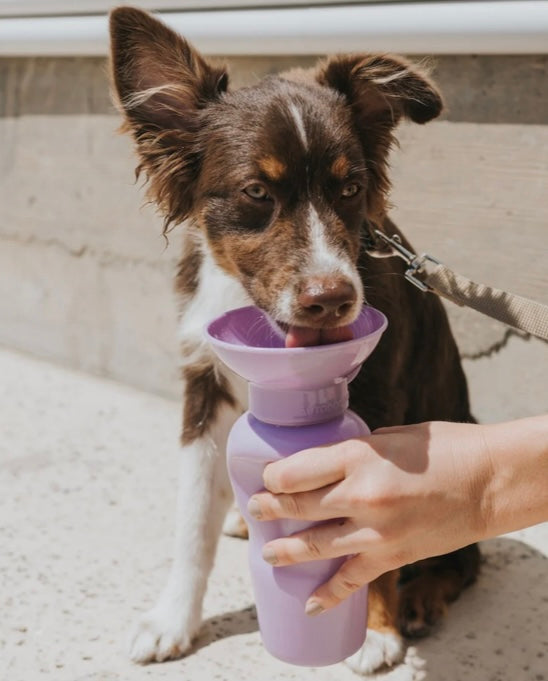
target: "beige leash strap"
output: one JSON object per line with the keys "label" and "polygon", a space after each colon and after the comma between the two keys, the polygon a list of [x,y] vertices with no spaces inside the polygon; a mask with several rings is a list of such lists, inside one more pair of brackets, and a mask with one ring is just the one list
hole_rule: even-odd
{"label": "beige leash strap", "polygon": [[429,288],[461,306],[465,305],[508,325],[526,332],[537,337],[548,340],[548,306],[530,300],[517,295],[476,283],[462,276],[455,273],[442,264],[438,264],[422,274],[422,279]]}
{"label": "beige leash strap", "polygon": [[548,306],[483,284],[478,284],[454,272],[427,254],[416,255],[403,246],[398,236],[389,237],[375,229],[375,234],[385,246],[390,246],[391,250],[372,251],[372,255],[379,257],[398,256],[404,259],[409,267],[405,274],[406,279],[422,290],[433,292],[448,299],[457,305],[470,307],[501,322],[544,340],[548,340]]}

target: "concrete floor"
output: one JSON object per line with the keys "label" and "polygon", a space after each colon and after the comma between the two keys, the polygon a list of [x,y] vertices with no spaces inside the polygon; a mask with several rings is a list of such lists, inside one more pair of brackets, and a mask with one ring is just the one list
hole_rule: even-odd
{"label": "concrete floor", "polygon": [[[188,681],[247,681],[280,680],[349,681],[358,678],[343,665],[319,669],[295,668],[272,659],[262,648],[257,630],[245,558],[246,542],[223,537],[205,605],[205,626],[192,654],[180,661],[146,667],[133,666],[124,651],[127,631],[140,610],[152,604],[169,567],[177,462],[178,404],[115,383],[62,369],[9,351],[0,351],[1,442],[0,454],[0,679],[12,681],[138,681],[145,679]],[[482,577],[451,609],[449,617],[434,635],[409,650],[406,663],[382,677],[386,681],[484,681],[542,681],[548,678],[547,584],[548,524],[485,543]]]}

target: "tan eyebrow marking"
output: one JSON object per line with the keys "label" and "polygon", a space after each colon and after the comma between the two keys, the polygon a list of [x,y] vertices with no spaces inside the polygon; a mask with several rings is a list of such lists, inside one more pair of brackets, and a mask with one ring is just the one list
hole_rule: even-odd
{"label": "tan eyebrow marking", "polygon": [[273,180],[279,180],[287,170],[285,164],[280,161],[273,156],[268,156],[264,158],[259,160],[258,164],[261,170]]}
{"label": "tan eyebrow marking", "polygon": [[336,158],[331,167],[331,173],[340,179],[344,179],[348,173],[350,169],[350,164],[346,156],[342,155]]}

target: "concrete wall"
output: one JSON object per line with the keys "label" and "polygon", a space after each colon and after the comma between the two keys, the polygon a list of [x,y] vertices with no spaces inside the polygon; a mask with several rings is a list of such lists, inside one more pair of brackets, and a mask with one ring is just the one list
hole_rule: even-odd
{"label": "concrete wall", "polygon": [[[129,140],[115,134],[119,121],[109,102],[104,60],[96,59],[28,59],[0,59],[0,344],[171,396],[179,393],[174,303],[170,281],[178,254],[178,234],[172,233],[168,249],[161,235],[161,222],[150,207],[141,208],[143,191],[133,183],[134,160]],[[548,57],[465,57],[439,57],[436,74],[449,108],[443,119],[424,127],[402,126],[401,147],[393,156],[394,216],[420,250],[426,250],[470,277],[548,302],[548,206],[545,197],[548,186]],[[451,312],[465,361],[477,415],[491,420],[548,410],[548,344],[524,339],[477,314],[452,307]],[[250,83],[258,76],[314,59],[230,59],[234,84]]]}

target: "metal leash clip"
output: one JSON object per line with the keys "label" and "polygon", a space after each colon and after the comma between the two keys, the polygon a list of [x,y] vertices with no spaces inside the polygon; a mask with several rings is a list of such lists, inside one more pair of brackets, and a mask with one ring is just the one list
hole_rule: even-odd
{"label": "metal leash clip", "polygon": [[399,235],[395,234],[391,237],[389,237],[379,230],[375,229],[374,234],[384,244],[391,248],[391,252],[373,251],[370,253],[375,257],[388,257],[397,256],[403,259],[409,267],[405,273],[405,278],[411,283],[423,292],[433,291],[431,288],[416,276],[424,270],[424,265],[428,261],[438,265],[443,264],[428,254],[424,253],[419,256],[406,248],[401,242]]}

